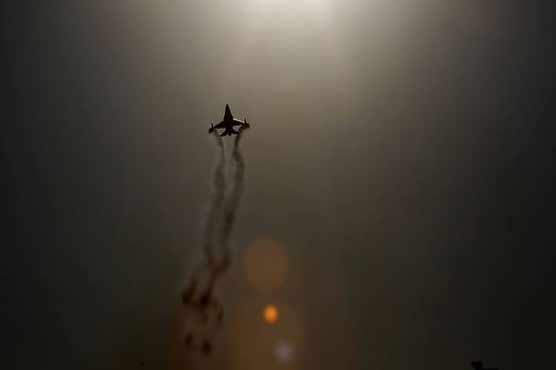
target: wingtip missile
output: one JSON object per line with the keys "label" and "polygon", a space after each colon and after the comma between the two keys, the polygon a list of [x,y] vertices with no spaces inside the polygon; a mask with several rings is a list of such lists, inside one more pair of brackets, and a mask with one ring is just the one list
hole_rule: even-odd
{"label": "wingtip missile", "polygon": [[246,118],[244,118],[244,122],[242,126],[242,129],[246,129],[250,128],[250,124],[247,122]]}

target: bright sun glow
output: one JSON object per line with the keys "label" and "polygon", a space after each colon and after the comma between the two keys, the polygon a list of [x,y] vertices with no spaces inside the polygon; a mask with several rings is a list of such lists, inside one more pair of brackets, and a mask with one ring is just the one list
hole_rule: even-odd
{"label": "bright sun glow", "polygon": [[299,0],[286,2],[282,0],[252,0],[251,5],[252,12],[261,18],[272,18],[278,21],[287,22],[302,20],[306,22],[327,22],[331,14],[330,0]]}

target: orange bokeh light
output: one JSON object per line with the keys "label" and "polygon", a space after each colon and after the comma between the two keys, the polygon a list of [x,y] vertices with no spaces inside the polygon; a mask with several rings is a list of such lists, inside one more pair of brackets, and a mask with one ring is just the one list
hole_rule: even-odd
{"label": "orange bokeh light", "polygon": [[263,317],[266,323],[270,324],[274,324],[278,319],[278,311],[276,307],[272,305],[267,305],[269,306],[266,306],[263,312]]}

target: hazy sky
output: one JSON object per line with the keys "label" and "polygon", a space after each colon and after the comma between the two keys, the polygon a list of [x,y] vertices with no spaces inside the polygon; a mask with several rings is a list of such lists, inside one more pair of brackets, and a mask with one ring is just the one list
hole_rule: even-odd
{"label": "hazy sky", "polygon": [[[238,118],[247,117],[253,127],[241,141],[246,162],[246,186],[232,238],[236,261],[219,288],[227,315],[212,358],[191,361],[190,369],[365,369],[388,370],[472,369],[467,364],[476,358],[504,370],[551,366],[555,329],[553,204],[554,112],[549,96],[554,93],[553,45],[548,8],[539,1],[388,0],[92,1],[55,1],[1,8],[1,20],[6,66],[2,145],[9,220],[2,244],[3,316],[7,326],[6,369],[112,369],[166,369],[185,266],[193,265],[216,150],[206,131],[210,123],[221,120],[226,102]],[[280,247],[285,279],[276,289],[261,289],[249,279],[247,251],[262,240]],[[276,326],[264,326],[259,313],[270,302],[282,313]],[[288,362],[278,364],[269,346],[292,356]]]}

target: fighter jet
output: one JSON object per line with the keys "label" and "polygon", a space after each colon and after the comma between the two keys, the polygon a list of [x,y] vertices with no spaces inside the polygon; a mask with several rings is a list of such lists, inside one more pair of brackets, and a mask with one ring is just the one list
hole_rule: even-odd
{"label": "fighter jet", "polygon": [[[238,135],[241,131],[250,127],[249,123],[248,123],[244,117],[244,121],[239,120],[234,118],[231,112],[228,104],[226,104],[224,118],[220,123],[215,126],[212,124],[208,131],[209,133],[213,133],[216,130],[220,129],[224,129],[220,136],[232,135],[234,134]],[[240,126],[239,130],[235,130],[233,126]]]}

